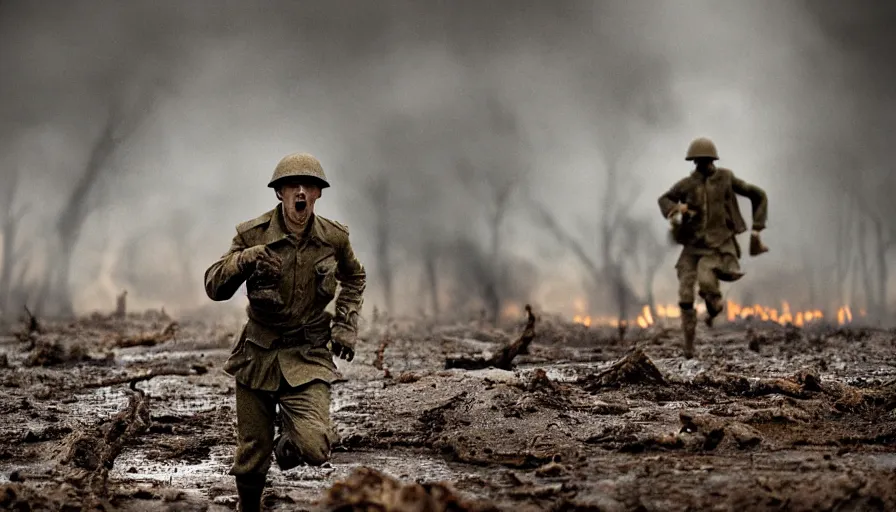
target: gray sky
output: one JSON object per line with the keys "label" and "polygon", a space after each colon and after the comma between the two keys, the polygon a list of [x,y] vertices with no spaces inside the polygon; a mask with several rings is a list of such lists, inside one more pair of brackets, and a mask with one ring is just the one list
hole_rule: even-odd
{"label": "gray sky", "polygon": [[[203,270],[228,247],[234,225],[272,208],[274,195],[265,185],[275,164],[286,153],[308,150],[320,158],[333,185],[318,204],[320,214],[348,223],[360,258],[373,267],[370,176],[386,175],[395,186],[392,217],[402,242],[395,255],[403,307],[418,303],[419,273],[414,247],[421,239],[466,233],[481,237],[482,198],[457,184],[454,173],[459,156],[490,172],[527,176],[506,229],[508,250],[539,268],[536,301],[543,308],[569,311],[582,269],[529,214],[534,200],[549,207],[572,231],[596,230],[605,144],[620,146],[625,173],[639,190],[634,213],[652,219],[657,236],[666,228],[654,201],[689,169],[683,154],[692,137],[709,136],[717,142],[722,164],[770,193],[769,255],[743,261],[748,276],[732,288],[731,297],[749,292],[763,300],[803,300],[804,264],[826,270],[832,261],[834,205],[842,201],[842,174],[863,173],[869,198],[889,182],[882,158],[893,132],[892,76],[883,75],[893,7],[861,1],[844,14],[836,2],[723,1],[481,2],[20,2],[4,0],[0,7],[0,169],[3,179],[21,172],[17,204],[30,204],[28,237],[48,243],[61,205],[80,175],[114,97],[143,114],[113,154],[75,258],[76,307],[81,311],[112,308],[114,294],[125,286],[134,305],[185,309],[207,304],[201,284]],[[676,302],[672,253],[657,281],[660,301]],[[500,133],[490,122],[488,104],[508,111],[516,128]],[[187,251],[175,247],[168,233],[180,228]],[[369,305],[379,301],[376,279],[371,279]]]}

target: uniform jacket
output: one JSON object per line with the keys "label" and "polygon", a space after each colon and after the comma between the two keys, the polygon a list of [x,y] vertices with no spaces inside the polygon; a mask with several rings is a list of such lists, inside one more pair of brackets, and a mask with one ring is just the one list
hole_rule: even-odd
{"label": "uniform jacket", "polygon": [[[239,253],[256,245],[265,245],[280,257],[282,264],[279,288],[284,307],[273,311],[260,309],[251,303],[247,306],[248,319],[224,370],[250,389],[277,390],[283,376],[291,386],[298,386],[316,379],[332,383],[337,374],[328,345],[332,327],[355,335],[366,282],[365,270],[355,255],[350,243],[348,229],[343,225],[315,214],[309,221],[308,231],[301,238],[289,233],[283,220],[282,208],[279,204],[276,208],[254,219],[238,225],[230,249],[205,272],[205,285],[208,296],[217,301],[230,299],[248,277],[248,270],[240,267]],[[324,309],[335,299],[335,317]],[[337,283],[341,286],[337,297]]]}
{"label": "uniform jacket", "polygon": [[668,218],[681,203],[687,204],[691,214],[685,215],[685,219],[676,236],[676,241],[682,245],[699,248],[716,249],[728,244],[736,235],[746,231],[746,224],[741,214],[736,195],[741,195],[751,199],[753,218],[752,228],[757,231],[764,230],[767,218],[767,196],[763,189],[737,178],[730,169],[716,168],[714,172],[707,177],[696,170],[678,182],[658,200],[661,213]]}

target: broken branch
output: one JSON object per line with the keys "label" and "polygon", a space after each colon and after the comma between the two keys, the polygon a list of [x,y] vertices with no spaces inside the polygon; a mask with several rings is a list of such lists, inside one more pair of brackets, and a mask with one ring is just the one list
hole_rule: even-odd
{"label": "broken branch", "polygon": [[521,336],[514,342],[504,347],[497,353],[490,358],[474,357],[468,357],[446,358],[445,369],[457,368],[471,370],[482,369],[492,367],[505,370],[510,370],[513,365],[512,361],[517,355],[527,352],[529,346],[535,337],[535,317],[532,311],[531,305],[526,304],[525,308],[527,315],[527,323]]}

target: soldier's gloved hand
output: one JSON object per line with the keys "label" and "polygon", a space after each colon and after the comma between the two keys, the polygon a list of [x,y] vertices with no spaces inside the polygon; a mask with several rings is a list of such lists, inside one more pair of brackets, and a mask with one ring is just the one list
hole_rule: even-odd
{"label": "soldier's gloved hand", "polygon": [[757,256],[764,253],[769,251],[769,249],[761,240],[759,231],[754,230],[751,235],[750,240],[749,254],[752,256]]}
{"label": "soldier's gloved hand", "polygon": [[246,249],[241,252],[238,257],[237,264],[242,271],[254,271],[256,265],[259,261],[263,260],[268,263],[273,267],[279,269],[281,265],[280,257],[265,245],[257,245]]}
{"label": "soldier's gloved hand", "polygon": [[356,334],[344,326],[336,325],[332,329],[332,352],[338,357],[350,362],[354,359],[354,353]]}

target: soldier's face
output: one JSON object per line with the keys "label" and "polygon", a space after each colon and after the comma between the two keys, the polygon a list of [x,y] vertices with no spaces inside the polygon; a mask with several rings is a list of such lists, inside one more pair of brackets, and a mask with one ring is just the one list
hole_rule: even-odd
{"label": "soldier's face", "polygon": [[700,172],[705,173],[711,172],[715,168],[714,164],[714,160],[710,158],[695,158],[696,169]]}
{"label": "soldier's face", "polygon": [[301,182],[285,183],[280,189],[279,194],[283,205],[283,209],[286,215],[292,222],[303,224],[313,212],[314,204],[321,194],[321,190],[319,186],[313,183]]}

